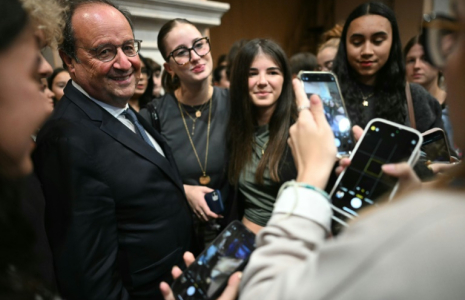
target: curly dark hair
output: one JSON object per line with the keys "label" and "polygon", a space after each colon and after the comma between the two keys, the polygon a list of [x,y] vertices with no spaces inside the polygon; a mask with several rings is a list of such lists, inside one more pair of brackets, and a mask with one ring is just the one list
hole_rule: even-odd
{"label": "curly dark hair", "polygon": [[392,43],[388,60],[382,68],[377,72],[374,88],[374,92],[378,100],[376,104],[375,113],[377,117],[383,118],[397,123],[404,124],[406,119],[407,113],[405,90],[405,67],[403,59],[401,41],[398,27],[394,12],[384,4],[375,2],[369,2],[358,6],[349,16],[344,26],[337,54],[335,58],[333,72],[337,75],[348,112],[352,123],[363,127],[368,121],[367,116],[363,113],[360,98],[360,90],[358,84],[356,71],[349,65],[346,48],[347,31],[353,20],[366,15],[378,15],[384,17],[390,22],[392,30]]}

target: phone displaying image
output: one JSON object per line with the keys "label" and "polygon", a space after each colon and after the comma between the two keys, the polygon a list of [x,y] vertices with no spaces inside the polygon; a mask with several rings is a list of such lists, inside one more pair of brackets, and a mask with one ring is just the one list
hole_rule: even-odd
{"label": "phone displaying image", "polygon": [[439,128],[433,128],[423,133],[423,142],[421,146],[421,155],[422,159],[426,161],[437,162],[450,162],[450,152],[446,136],[443,130]]}
{"label": "phone displaying image", "polygon": [[351,156],[351,164],[339,177],[330,195],[332,202],[333,213],[334,211],[332,229],[334,235],[347,225],[347,220],[357,217],[360,210],[371,205],[376,205],[376,201],[382,196],[389,192],[391,193],[389,199],[393,197],[397,187],[398,178],[386,175],[380,167],[385,164],[392,163],[407,162],[412,166],[418,158],[419,150],[422,143],[422,137],[419,132],[411,128],[381,119],[373,119],[366,127],[363,135],[357,144]]}
{"label": "phone displaying image", "polygon": [[174,282],[171,287],[176,300],[216,299],[222,292],[226,286],[229,278],[236,271],[243,270],[251,254],[255,248],[255,235],[250,231],[239,221],[234,221],[227,226],[218,236],[197,258]]}
{"label": "phone displaying image", "polygon": [[323,103],[326,117],[331,127],[335,137],[335,143],[338,150],[338,157],[348,156],[355,145],[351,131],[352,126],[345,107],[336,76],[330,72],[321,72],[301,71],[298,75],[302,82],[306,93],[309,98],[313,94],[318,94]]}
{"label": "phone displaying image", "polygon": [[217,214],[222,214],[224,211],[224,207],[221,195],[221,192],[218,190],[213,191],[213,192],[205,194],[205,199],[211,211]]}

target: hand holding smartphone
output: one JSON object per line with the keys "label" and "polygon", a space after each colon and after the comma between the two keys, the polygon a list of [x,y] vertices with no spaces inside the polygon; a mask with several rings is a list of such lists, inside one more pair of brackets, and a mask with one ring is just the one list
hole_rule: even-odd
{"label": "hand holding smartphone", "polygon": [[351,163],[340,175],[330,195],[332,202],[333,214],[333,234],[337,234],[343,227],[347,226],[347,220],[352,219],[357,217],[360,210],[368,206],[375,205],[377,200],[386,193],[390,192],[390,198],[393,197],[397,187],[398,179],[387,175],[382,171],[381,166],[385,164],[404,162],[408,162],[409,165],[413,165],[418,158],[419,150],[422,143],[422,137],[419,132],[411,128],[382,119],[374,119],[366,127],[363,135],[357,144],[351,156]]}
{"label": "hand holding smartphone", "polygon": [[224,205],[222,199],[220,190],[214,190],[213,192],[205,194],[205,199],[211,211],[217,214],[222,214],[224,211]]}
{"label": "hand holding smartphone", "polygon": [[242,270],[246,265],[251,254],[255,248],[255,235],[251,232],[239,221],[234,221],[225,228],[225,229],[197,258],[174,282],[171,287],[176,300],[200,300],[215,299],[219,296],[226,286],[229,278],[234,272]]}
{"label": "hand holding smartphone", "polygon": [[434,162],[450,163],[451,161],[450,149],[449,147],[447,138],[444,131],[439,128],[434,128],[427,131],[422,134],[423,138],[423,142],[421,146],[421,156],[425,161]]}
{"label": "hand holding smartphone", "polygon": [[302,82],[306,93],[309,98],[313,94],[318,94],[324,106],[325,113],[327,120],[331,127],[334,134],[336,147],[338,148],[338,157],[350,156],[349,155],[355,143],[352,136],[351,129],[352,126],[345,107],[336,76],[330,72],[320,72],[300,71],[298,77]]}

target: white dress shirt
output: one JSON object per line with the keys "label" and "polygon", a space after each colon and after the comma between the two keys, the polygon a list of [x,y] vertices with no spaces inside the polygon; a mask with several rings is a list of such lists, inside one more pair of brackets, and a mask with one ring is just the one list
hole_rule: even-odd
{"label": "white dress shirt", "polygon": [[[122,114],[129,108],[128,104],[123,108],[113,106],[98,100],[92,97],[86,92],[85,92],[83,88],[79,86],[76,82],[72,81],[73,86],[90,99],[105,110],[122,123],[133,132],[136,133],[135,125]],[[144,129],[145,132],[157,151],[164,157],[165,157],[164,153],[161,147],[155,139]]]}

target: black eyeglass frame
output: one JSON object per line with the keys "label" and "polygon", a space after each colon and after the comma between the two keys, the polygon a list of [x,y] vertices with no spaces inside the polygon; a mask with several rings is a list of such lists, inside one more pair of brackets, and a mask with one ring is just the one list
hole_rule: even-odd
{"label": "black eyeglass frame", "polygon": [[456,19],[450,16],[443,14],[435,13],[423,15],[422,30],[419,41],[423,48],[425,53],[425,57],[428,62],[432,65],[437,68],[441,68],[445,65],[447,58],[442,54],[440,50],[437,46],[441,44],[438,38],[439,35],[437,31],[441,30],[445,30],[451,33],[455,33],[461,31],[461,30]]}
{"label": "black eyeglass frame", "polygon": [[[170,57],[172,57],[175,63],[181,66],[187,65],[191,60],[192,56],[191,55],[191,51],[194,51],[199,57],[203,57],[210,53],[211,51],[211,46],[210,41],[208,37],[202,37],[204,38],[200,38],[194,41],[192,47],[189,48],[184,46],[179,47],[170,52],[167,58],[169,60]],[[180,49],[183,49],[188,51],[189,59],[186,63],[182,63],[182,64],[177,62],[173,54]],[[197,42],[202,40],[206,40],[207,43],[209,48],[208,52],[202,55],[198,54],[194,47]]]}
{"label": "black eyeglass frame", "polygon": [[[115,49],[121,48],[126,45],[131,43],[131,41],[136,45],[137,45],[137,48],[134,55],[128,55],[124,52],[123,48],[123,53],[128,57],[134,57],[138,55],[141,49],[141,44],[144,40],[135,39],[127,41],[122,44],[117,46],[112,44],[104,44],[94,48],[78,47],[76,48],[81,48],[86,50],[91,51],[98,53],[98,50],[108,46],[110,45],[114,47],[115,47]],[[100,59],[96,53],[95,57],[102,62],[107,62],[111,61],[116,57],[117,53],[115,50],[115,54],[112,58],[108,59]]]}

